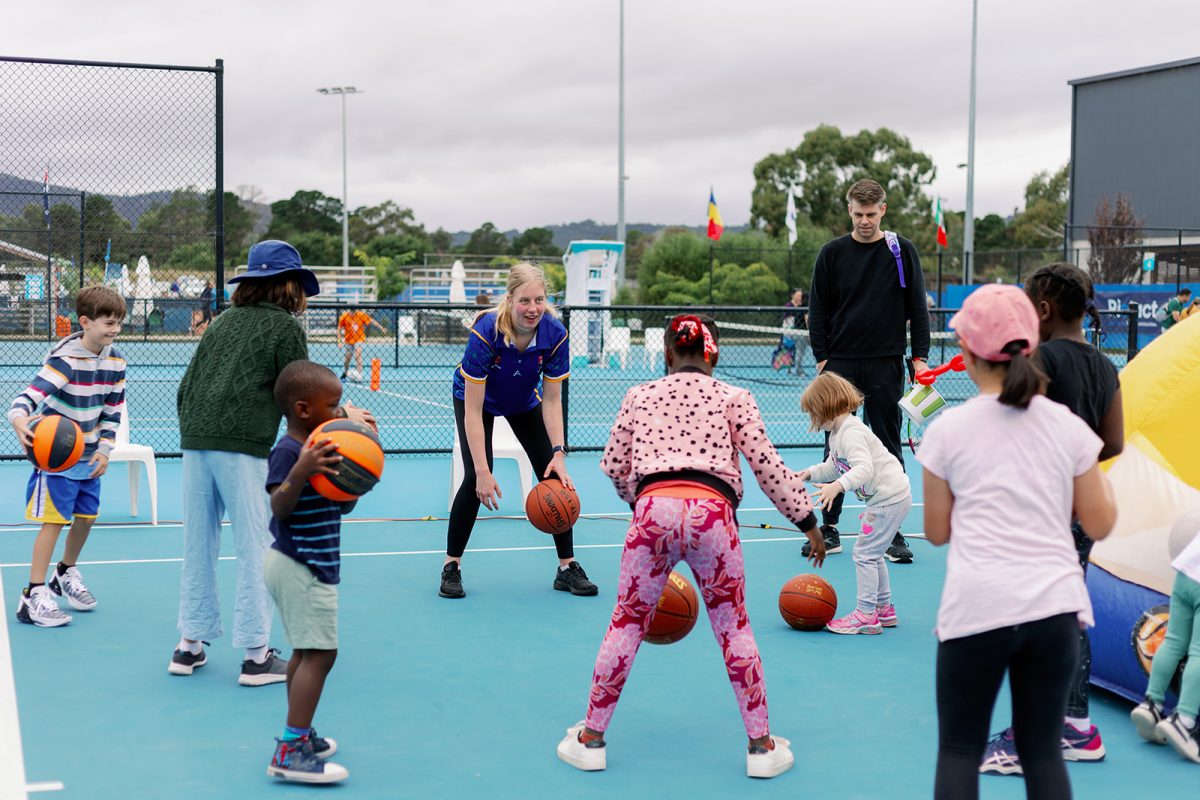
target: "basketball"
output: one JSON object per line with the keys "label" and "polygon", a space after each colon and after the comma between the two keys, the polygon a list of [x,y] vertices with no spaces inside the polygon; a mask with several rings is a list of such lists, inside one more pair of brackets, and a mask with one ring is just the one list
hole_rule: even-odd
{"label": "basketball", "polygon": [[677,572],[672,571],[654,610],[649,629],[645,637],[645,642],[662,645],[674,643],[684,638],[693,628],[697,620],[700,604],[694,587]]}
{"label": "basketball", "polygon": [[380,441],[370,427],[348,419],[334,419],[320,425],[311,433],[305,447],[312,447],[319,441],[330,439],[336,444],[343,460],[334,466],[335,475],[320,473],[310,476],[309,481],[314,490],[330,500],[345,502],[355,500],[372,489],[378,482],[383,472],[384,458]]}
{"label": "basketball", "polygon": [[526,514],[531,524],[540,531],[550,534],[566,533],[578,520],[580,513],[579,499],[575,492],[568,489],[557,479],[547,479],[536,484],[526,497],[525,506]]}
{"label": "basketball", "polygon": [[36,421],[29,427],[33,434],[33,445],[26,448],[27,457],[38,469],[53,473],[65,471],[75,465],[79,460],[83,452],[85,443],[81,429],[74,421],[60,415],[53,414]]}
{"label": "basketball", "polygon": [[779,599],[779,608],[781,615],[787,624],[797,630],[815,631],[820,630],[835,616],[837,605],[837,597],[833,587],[825,580],[816,574],[802,574],[789,579],[781,589]]}

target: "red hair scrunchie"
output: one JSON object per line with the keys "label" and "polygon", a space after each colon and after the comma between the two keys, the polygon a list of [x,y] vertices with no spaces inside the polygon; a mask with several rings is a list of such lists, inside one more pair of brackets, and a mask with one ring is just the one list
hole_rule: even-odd
{"label": "red hair scrunchie", "polygon": [[718,353],[718,347],[707,326],[705,326],[699,318],[693,315],[679,315],[672,320],[670,328],[672,332],[676,334],[675,339],[677,344],[688,346],[693,344],[702,336],[704,348],[703,352],[705,363],[709,362],[711,357]]}

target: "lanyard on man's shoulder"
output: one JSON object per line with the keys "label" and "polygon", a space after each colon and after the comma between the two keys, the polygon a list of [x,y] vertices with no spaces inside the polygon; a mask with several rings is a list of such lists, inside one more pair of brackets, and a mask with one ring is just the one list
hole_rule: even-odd
{"label": "lanyard on man's shoulder", "polygon": [[888,247],[891,251],[896,262],[899,276],[900,283],[902,288],[907,288],[905,279],[904,268],[898,234],[891,231],[884,231],[884,237]]}

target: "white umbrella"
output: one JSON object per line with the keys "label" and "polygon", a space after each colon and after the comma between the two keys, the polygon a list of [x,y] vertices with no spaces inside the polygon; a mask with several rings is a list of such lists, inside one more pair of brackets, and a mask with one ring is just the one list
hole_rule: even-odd
{"label": "white umbrella", "polygon": [[449,299],[450,303],[466,303],[467,301],[465,286],[465,269],[461,260],[456,260],[452,266]]}
{"label": "white umbrella", "polygon": [[135,279],[132,296],[136,299],[146,300],[154,297],[154,283],[147,257],[143,255],[139,259],[135,271]]}

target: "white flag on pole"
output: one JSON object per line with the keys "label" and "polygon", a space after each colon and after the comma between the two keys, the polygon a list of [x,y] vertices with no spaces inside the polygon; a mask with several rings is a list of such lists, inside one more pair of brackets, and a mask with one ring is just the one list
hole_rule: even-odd
{"label": "white flag on pole", "polygon": [[793,188],[789,187],[787,194],[786,225],[788,230],[789,247],[795,244],[797,238],[796,217],[797,213],[796,208]]}

